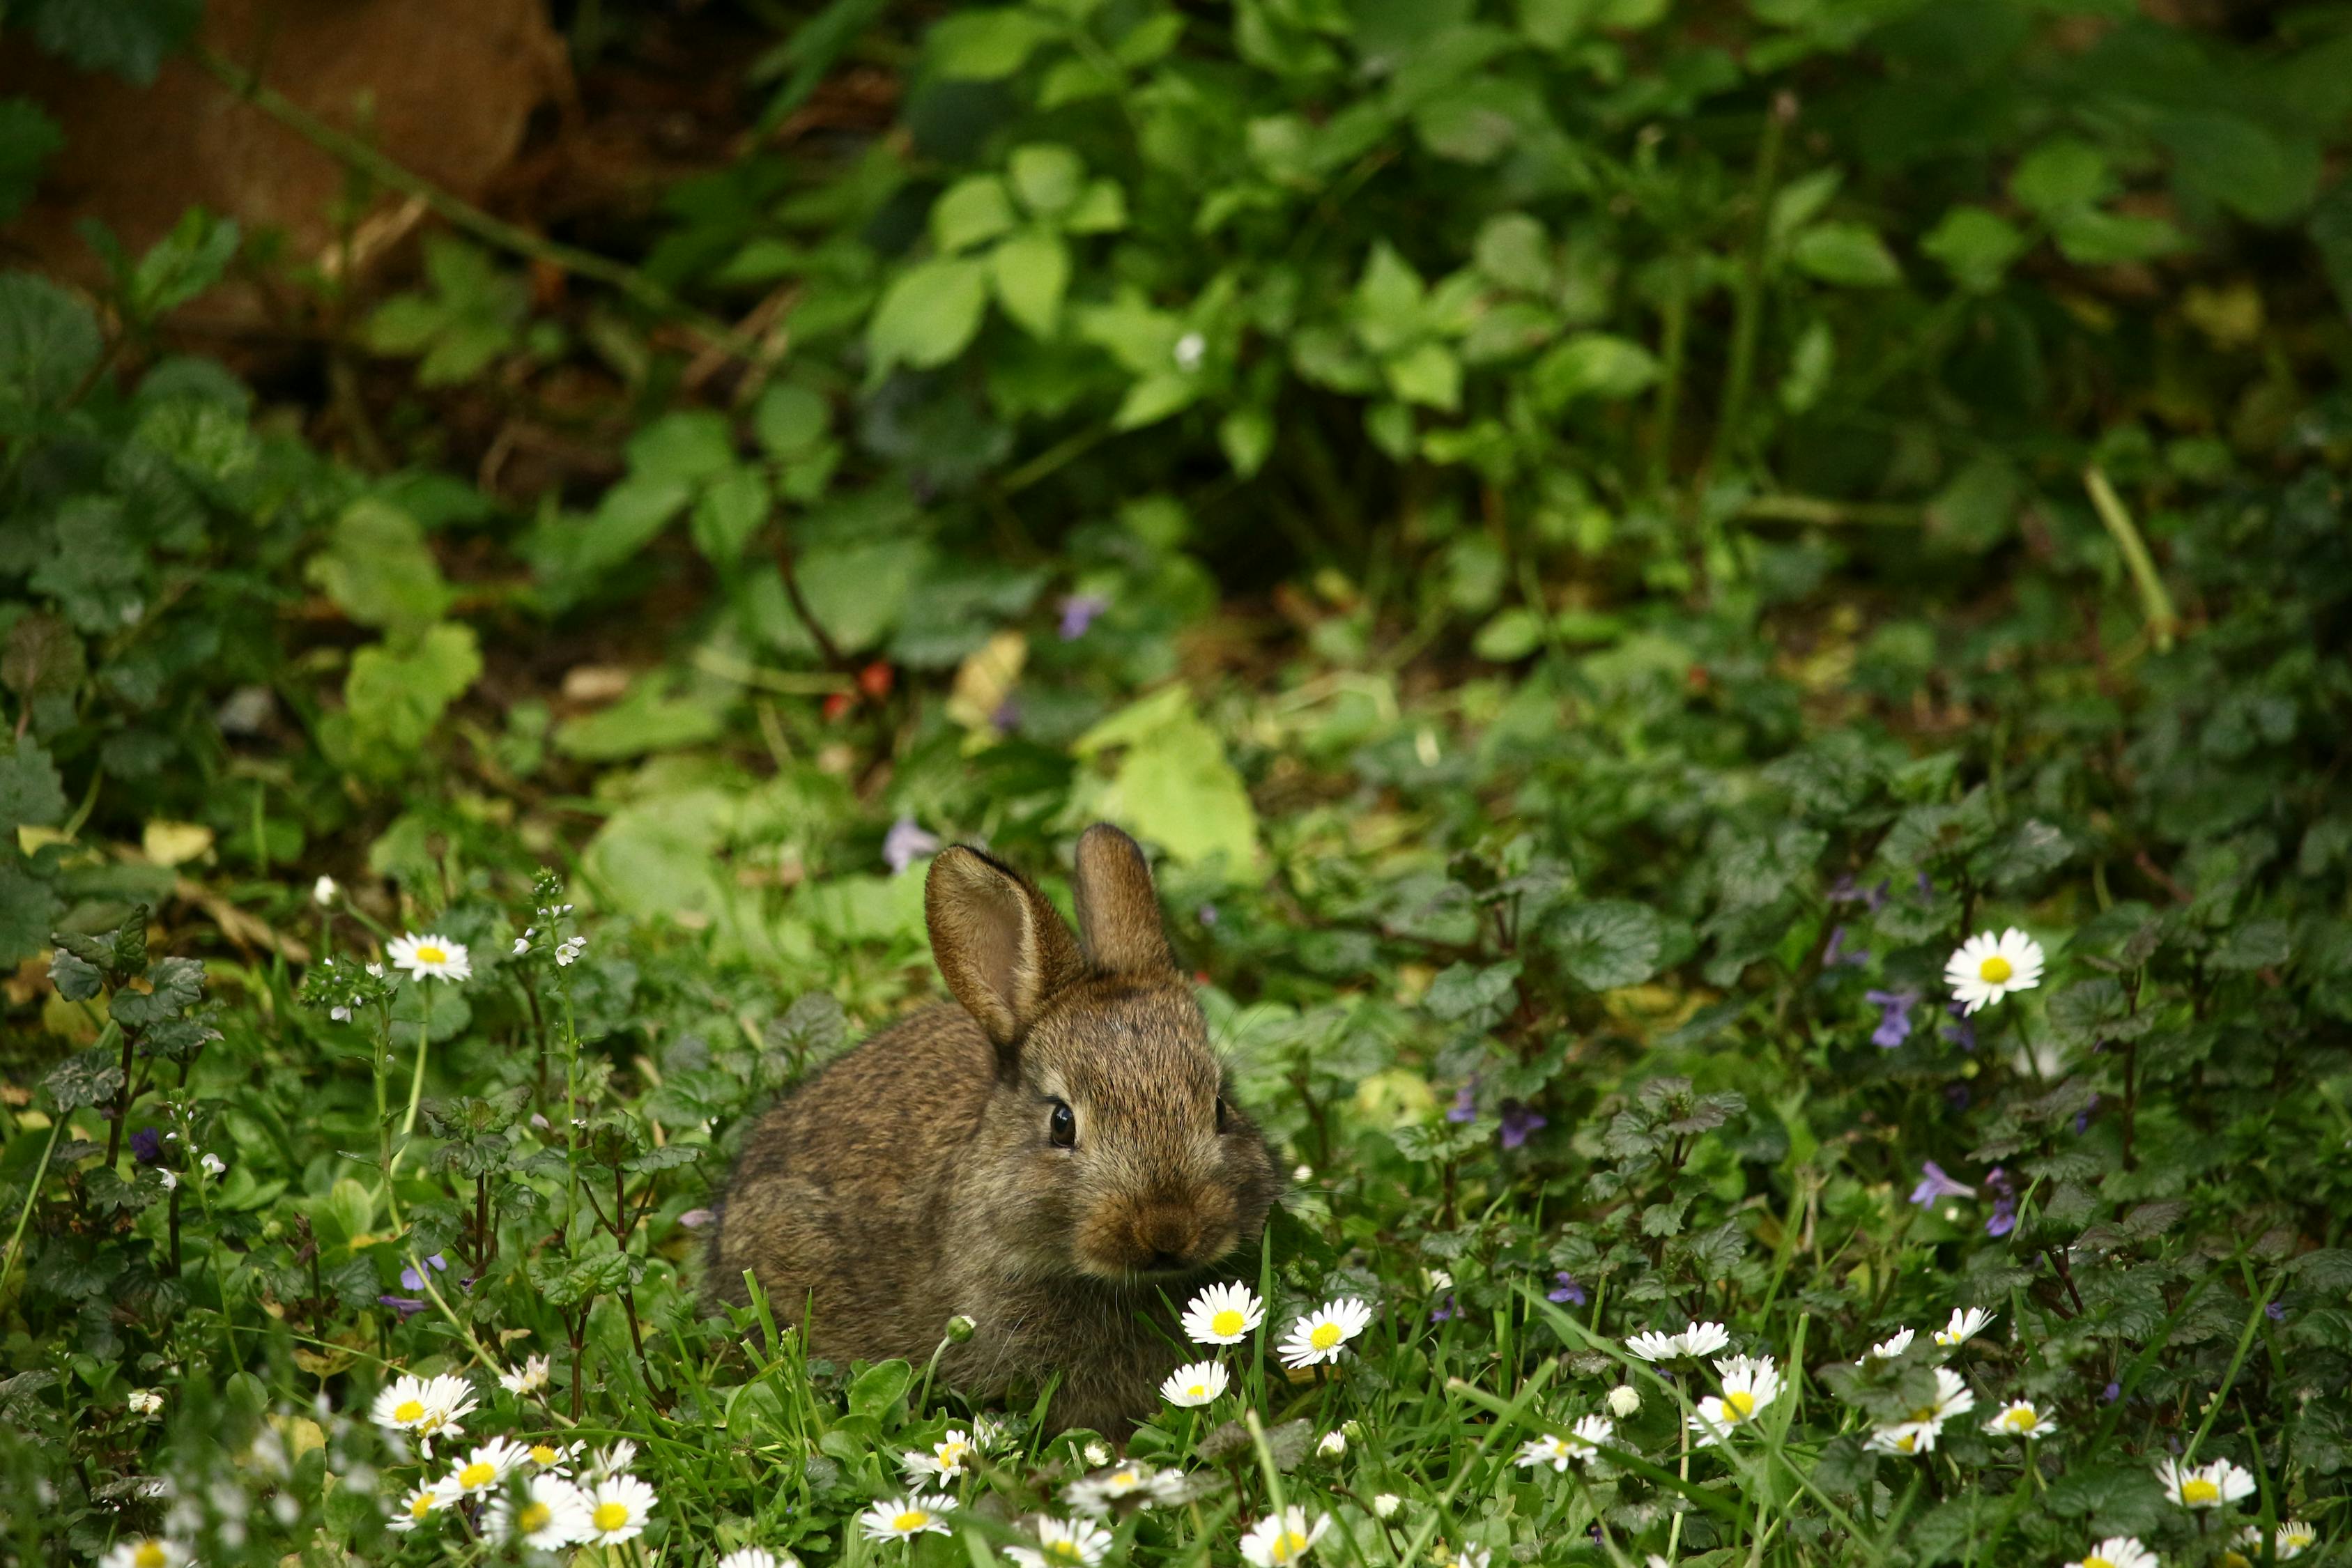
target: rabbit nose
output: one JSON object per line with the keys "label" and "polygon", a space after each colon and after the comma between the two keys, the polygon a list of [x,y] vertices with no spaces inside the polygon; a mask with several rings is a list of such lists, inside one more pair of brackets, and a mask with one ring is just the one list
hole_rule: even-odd
{"label": "rabbit nose", "polygon": [[1199,1228],[1186,1211],[1171,1207],[1156,1207],[1139,1216],[1133,1235],[1139,1267],[1158,1271],[1182,1267],[1199,1245]]}

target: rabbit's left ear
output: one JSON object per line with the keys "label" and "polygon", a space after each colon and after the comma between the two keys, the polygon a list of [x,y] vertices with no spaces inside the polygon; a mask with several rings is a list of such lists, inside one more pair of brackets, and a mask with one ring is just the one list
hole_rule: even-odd
{"label": "rabbit's left ear", "polygon": [[1074,888],[1080,941],[1087,962],[1098,972],[1115,974],[1163,974],[1173,971],[1173,963],[1149,868],[1136,841],[1111,825],[1097,823],[1085,831],[1076,849]]}
{"label": "rabbit's left ear", "polygon": [[998,1049],[1001,1061],[1010,1064],[1014,1047],[1056,993],[1082,973],[1078,952],[1065,921],[1035,887],[1003,864],[968,847],[954,846],[934,858],[926,882],[926,917],[936,961],[950,989]]}

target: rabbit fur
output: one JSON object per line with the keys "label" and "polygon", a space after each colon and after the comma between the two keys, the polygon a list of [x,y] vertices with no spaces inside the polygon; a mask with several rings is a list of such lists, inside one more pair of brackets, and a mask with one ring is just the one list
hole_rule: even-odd
{"label": "rabbit fur", "polygon": [[959,845],[934,858],[926,883],[926,918],[935,960],[956,1002],[915,1012],[835,1060],[755,1123],[728,1184],[710,1250],[711,1290],[741,1304],[748,1270],[782,1321],[807,1323],[813,1350],[836,1360],[929,1359],[957,1313],[975,1320],[971,1339],[947,1348],[940,1373],[971,1396],[992,1397],[1060,1375],[1049,1425],[1120,1432],[1155,1408],[1159,1383],[1182,1358],[1172,1312],[1198,1275],[1258,1239],[1279,1178],[1260,1132],[1237,1106],[1190,986],[1174,965],[1145,858],[1127,834],[1099,823],[1080,837],[1074,871],[1078,937],[1031,881],[982,852]]}

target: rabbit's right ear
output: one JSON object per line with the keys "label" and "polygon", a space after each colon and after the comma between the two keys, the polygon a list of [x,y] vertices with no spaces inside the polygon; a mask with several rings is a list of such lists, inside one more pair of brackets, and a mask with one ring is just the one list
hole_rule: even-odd
{"label": "rabbit's right ear", "polygon": [[932,860],[926,883],[926,919],[935,959],[949,989],[1003,1054],[1028,1030],[1051,997],[1081,973],[1083,967],[1075,941],[1061,916],[1034,886],[1006,867],[967,847],[946,848]]}

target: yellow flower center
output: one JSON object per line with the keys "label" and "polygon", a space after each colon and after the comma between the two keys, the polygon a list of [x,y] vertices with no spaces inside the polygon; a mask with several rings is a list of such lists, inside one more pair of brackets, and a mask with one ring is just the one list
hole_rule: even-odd
{"label": "yellow flower center", "polygon": [[1897,1452],[1908,1455],[1915,1450],[1917,1439],[1916,1433],[1907,1433],[1896,1440],[1895,1447]]}
{"label": "yellow flower center", "polygon": [[1238,1335],[1243,1330],[1244,1315],[1236,1309],[1228,1308],[1216,1313],[1211,1321],[1212,1332],[1221,1336]]}
{"label": "yellow flower center", "polygon": [[629,1511],[626,1505],[618,1501],[606,1501],[596,1505],[591,1519],[596,1530],[604,1533],[619,1530],[629,1521]]}
{"label": "yellow flower center", "polygon": [[947,1442],[939,1445],[935,1451],[939,1465],[943,1470],[960,1468],[965,1455],[969,1450],[969,1445],[961,1442]]}
{"label": "yellow flower center", "polygon": [[1189,1396],[1196,1398],[1205,1398],[1207,1394],[1206,1384],[1199,1383],[1193,1383],[1187,1390]]}
{"label": "yellow flower center", "polygon": [[1114,1472],[1108,1479],[1108,1484],[1114,1488],[1128,1489],[1140,1485],[1140,1479],[1133,1468],[1127,1468]]}
{"label": "yellow flower center", "polygon": [[2005,983],[2011,979],[2014,973],[2013,967],[2008,959],[1996,953],[1988,957],[1981,962],[1979,970],[1980,979],[1985,983],[1997,984]]}
{"label": "yellow flower center", "polygon": [[552,1509],[544,1502],[531,1501],[521,1509],[517,1516],[519,1528],[525,1533],[535,1532],[544,1529],[551,1520]]}
{"label": "yellow flower center", "polygon": [[1756,1406],[1756,1400],[1752,1393],[1745,1390],[1734,1390],[1727,1393],[1723,1400],[1724,1407],[1734,1421],[1744,1420],[1753,1415]]}
{"label": "yellow flower center", "polygon": [[486,1461],[476,1461],[464,1466],[458,1473],[458,1480],[461,1487],[469,1491],[488,1485],[497,1478],[497,1468]]}
{"label": "yellow flower center", "polygon": [[2183,1482],[2180,1490],[2183,1502],[2189,1506],[2210,1506],[2219,1502],[2221,1496],[2220,1485],[2212,1480],[2200,1478]]}
{"label": "yellow flower center", "polygon": [[896,1515],[892,1522],[894,1530],[903,1533],[909,1533],[919,1531],[929,1521],[929,1516],[927,1511],[919,1510],[908,1510]]}
{"label": "yellow flower center", "polygon": [[1937,1413],[1934,1406],[1917,1408],[1913,1412],[1912,1420],[1916,1423],[1925,1423],[1934,1419]]}
{"label": "yellow flower center", "polygon": [[2110,1560],[2093,1552],[2082,1560],[2081,1568],[2116,1568]]}
{"label": "yellow flower center", "polygon": [[1269,1547],[1269,1556],[1275,1562],[1286,1563],[1306,1550],[1309,1543],[1305,1534],[1296,1531],[1286,1531]]}
{"label": "yellow flower center", "polygon": [[419,1421],[425,1415],[425,1406],[421,1401],[412,1398],[398,1405],[393,1411],[394,1420],[404,1425]]}
{"label": "yellow flower center", "polygon": [[428,1517],[436,1502],[436,1496],[432,1491],[421,1491],[410,1503],[411,1519],[421,1521]]}
{"label": "yellow flower center", "polygon": [[2036,1424],[2036,1414],[2033,1408],[2029,1405],[2017,1406],[2006,1413],[2002,1418],[2003,1423],[2012,1431],[2025,1431]]}
{"label": "yellow flower center", "polygon": [[1316,1327],[1309,1336],[1309,1342],[1316,1350],[1328,1350],[1339,1344],[1342,1338],[1342,1331],[1337,1323],[1326,1322]]}
{"label": "yellow flower center", "polygon": [[1071,1541],[1056,1541],[1045,1543],[1045,1551],[1048,1554],[1065,1562],[1082,1562],[1082,1554],[1076,1543]]}
{"label": "yellow flower center", "polygon": [[[414,958],[422,964],[441,964],[447,961],[447,952],[437,946],[423,945],[414,951]],[[1997,978],[2006,978],[2007,969],[2004,963],[2001,975]],[[1988,964],[1987,978],[1996,978],[1991,975]]]}
{"label": "yellow flower center", "polygon": [[533,1462],[541,1467],[550,1467],[555,1464],[559,1457],[557,1450],[550,1445],[541,1444],[532,1446],[529,1452]]}
{"label": "yellow flower center", "polygon": [[168,1559],[165,1551],[158,1542],[152,1541],[142,1541],[132,1552],[132,1561],[136,1568],[163,1568]]}

